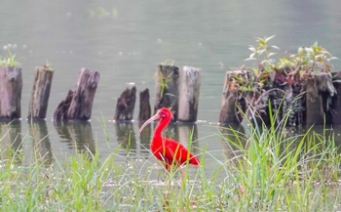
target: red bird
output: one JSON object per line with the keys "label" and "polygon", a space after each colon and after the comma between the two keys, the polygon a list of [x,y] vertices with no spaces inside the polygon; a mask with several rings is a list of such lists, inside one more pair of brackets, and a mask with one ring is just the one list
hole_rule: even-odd
{"label": "red bird", "polygon": [[189,164],[196,165],[200,164],[199,160],[193,155],[180,143],[176,141],[162,136],[162,130],[168,125],[171,120],[172,116],[172,112],[168,108],[164,108],[159,109],[156,114],[146,121],[139,129],[139,133],[141,133],[145,126],[146,126],[154,120],[161,119],[156,127],[150,146],[150,148],[153,154],[158,160],[162,161],[166,169],[169,171],[172,165],[178,167],[182,165],[188,161]]}

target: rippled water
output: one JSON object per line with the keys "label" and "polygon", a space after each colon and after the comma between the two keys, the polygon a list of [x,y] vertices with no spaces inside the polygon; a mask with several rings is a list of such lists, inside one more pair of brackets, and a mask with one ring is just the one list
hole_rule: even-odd
{"label": "rippled water", "polygon": [[[23,69],[24,86],[22,101],[23,121],[11,123],[9,133],[13,137],[21,138],[24,155],[23,161],[29,161],[33,156],[32,151],[37,145],[37,140],[32,139],[32,124],[25,122],[33,79],[33,67],[49,62],[55,71],[48,110],[48,121],[38,126],[40,139],[45,142],[38,142],[40,154],[49,154],[58,159],[63,159],[85,145],[88,150],[92,151],[96,149],[104,157],[112,152],[121,144],[119,161],[127,157],[147,158],[151,156],[147,150],[149,139],[136,136],[138,124],[117,124],[108,122],[113,116],[117,98],[129,82],[135,82],[138,90],[142,90],[148,87],[151,91],[151,103],[154,104],[154,75],[157,65],[166,60],[173,60],[178,67],[188,65],[202,68],[202,83],[199,107],[199,123],[195,125],[176,125],[171,128],[170,135],[180,139],[182,143],[187,144],[188,134],[194,128],[194,140],[199,140],[192,145],[199,155],[203,148],[222,161],[226,156],[225,145],[220,136],[221,132],[216,128],[221,101],[221,93],[225,71],[233,67],[238,67],[245,63],[244,59],[249,56],[248,45],[253,44],[257,36],[277,35],[272,44],[280,47],[282,51],[295,51],[298,46],[309,45],[317,41],[337,57],[341,56],[341,15],[339,11],[341,2],[336,0],[326,2],[314,0],[292,1],[278,1],[262,0],[255,2],[216,0],[209,1],[199,0],[194,2],[155,0],[147,0],[138,2],[128,1],[43,1],[33,0],[25,2],[6,1],[1,3],[0,14],[0,23],[1,29],[0,44],[3,48],[2,56],[9,49],[15,53]],[[100,72],[101,78],[95,99],[91,123],[74,123],[56,126],[50,119],[59,102],[65,97],[68,90],[75,88],[78,72],[82,66]],[[340,69],[341,61],[334,61],[335,71]],[[6,126],[2,125],[3,133],[7,132]],[[214,160],[209,160],[205,163],[214,164]]]}

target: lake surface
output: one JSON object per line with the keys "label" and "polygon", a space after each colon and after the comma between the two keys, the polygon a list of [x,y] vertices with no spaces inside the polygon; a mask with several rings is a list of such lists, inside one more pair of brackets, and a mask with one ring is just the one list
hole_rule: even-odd
{"label": "lake surface", "polygon": [[[1,55],[5,55],[8,48],[15,54],[23,70],[22,121],[10,124],[11,137],[22,137],[23,161],[30,161],[34,156],[32,149],[39,147],[42,154],[49,154],[55,159],[62,160],[75,152],[75,148],[82,149],[83,143],[90,150],[97,150],[103,158],[111,153],[121,144],[117,159],[123,161],[128,157],[135,157],[142,160],[149,157],[148,146],[148,138],[141,139],[136,133],[138,129],[138,123],[118,125],[107,121],[113,117],[117,98],[130,81],[135,83],[139,92],[149,87],[151,94],[151,104],[154,105],[154,76],[157,65],[167,60],[172,60],[180,68],[187,65],[201,68],[202,80],[199,108],[199,123],[195,125],[174,125],[169,132],[170,136],[181,139],[182,143],[187,144],[188,136],[194,128],[195,152],[199,155],[203,149],[223,161],[227,153],[221,150],[226,146],[216,125],[221,103],[221,94],[225,72],[231,68],[247,64],[244,60],[250,53],[247,46],[255,43],[255,38],[276,35],[271,44],[279,46],[281,55],[284,51],[295,52],[299,46],[309,46],[316,41],[337,57],[341,57],[341,12],[341,1],[334,0],[328,1],[307,0],[297,1],[280,1],[260,0],[256,2],[217,0],[198,0],[193,2],[157,0],[133,1],[45,1],[32,0],[24,2],[6,1],[1,3],[0,14],[1,37],[0,42],[2,49]],[[83,67],[100,72],[101,77],[95,98],[91,123],[54,125],[51,118],[59,102],[64,99],[69,89],[74,89],[79,71]],[[55,71],[52,86],[46,123],[38,126],[40,130],[32,134],[32,125],[26,121],[30,93],[33,85],[34,67],[44,65],[47,61]],[[334,70],[341,70],[341,61],[337,59],[334,63]],[[37,144],[37,140],[32,139],[33,135],[45,141]],[[206,163],[214,164],[214,159],[208,159]],[[128,137],[133,138],[130,144],[126,143]],[[2,133],[8,132],[2,124]],[[40,138],[37,132],[42,133]],[[138,112],[136,108],[135,118]]]}

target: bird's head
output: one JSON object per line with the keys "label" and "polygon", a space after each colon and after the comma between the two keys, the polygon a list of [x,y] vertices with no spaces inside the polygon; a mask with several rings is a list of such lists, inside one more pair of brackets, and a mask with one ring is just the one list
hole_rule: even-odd
{"label": "bird's head", "polygon": [[172,118],[173,116],[172,111],[169,109],[164,107],[160,109],[159,109],[154,116],[153,116],[149,119],[140,127],[139,132],[140,134],[144,128],[150,123],[156,120],[161,119],[159,120],[163,120],[167,123],[164,124],[168,124]]}

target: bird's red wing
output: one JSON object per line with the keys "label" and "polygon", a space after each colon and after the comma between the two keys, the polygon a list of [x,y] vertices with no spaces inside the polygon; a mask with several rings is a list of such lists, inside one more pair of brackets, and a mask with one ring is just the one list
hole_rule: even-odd
{"label": "bird's red wing", "polygon": [[186,163],[187,159],[189,162],[189,164],[195,165],[199,165],[200,162],[199,161],[193,154],[189,153],[187,149],[180,143],[170,139],[166,139],[165,144],[166,147],[165,156],[166,161],[169,163],[178,165],[178,166],[183,164]]}

